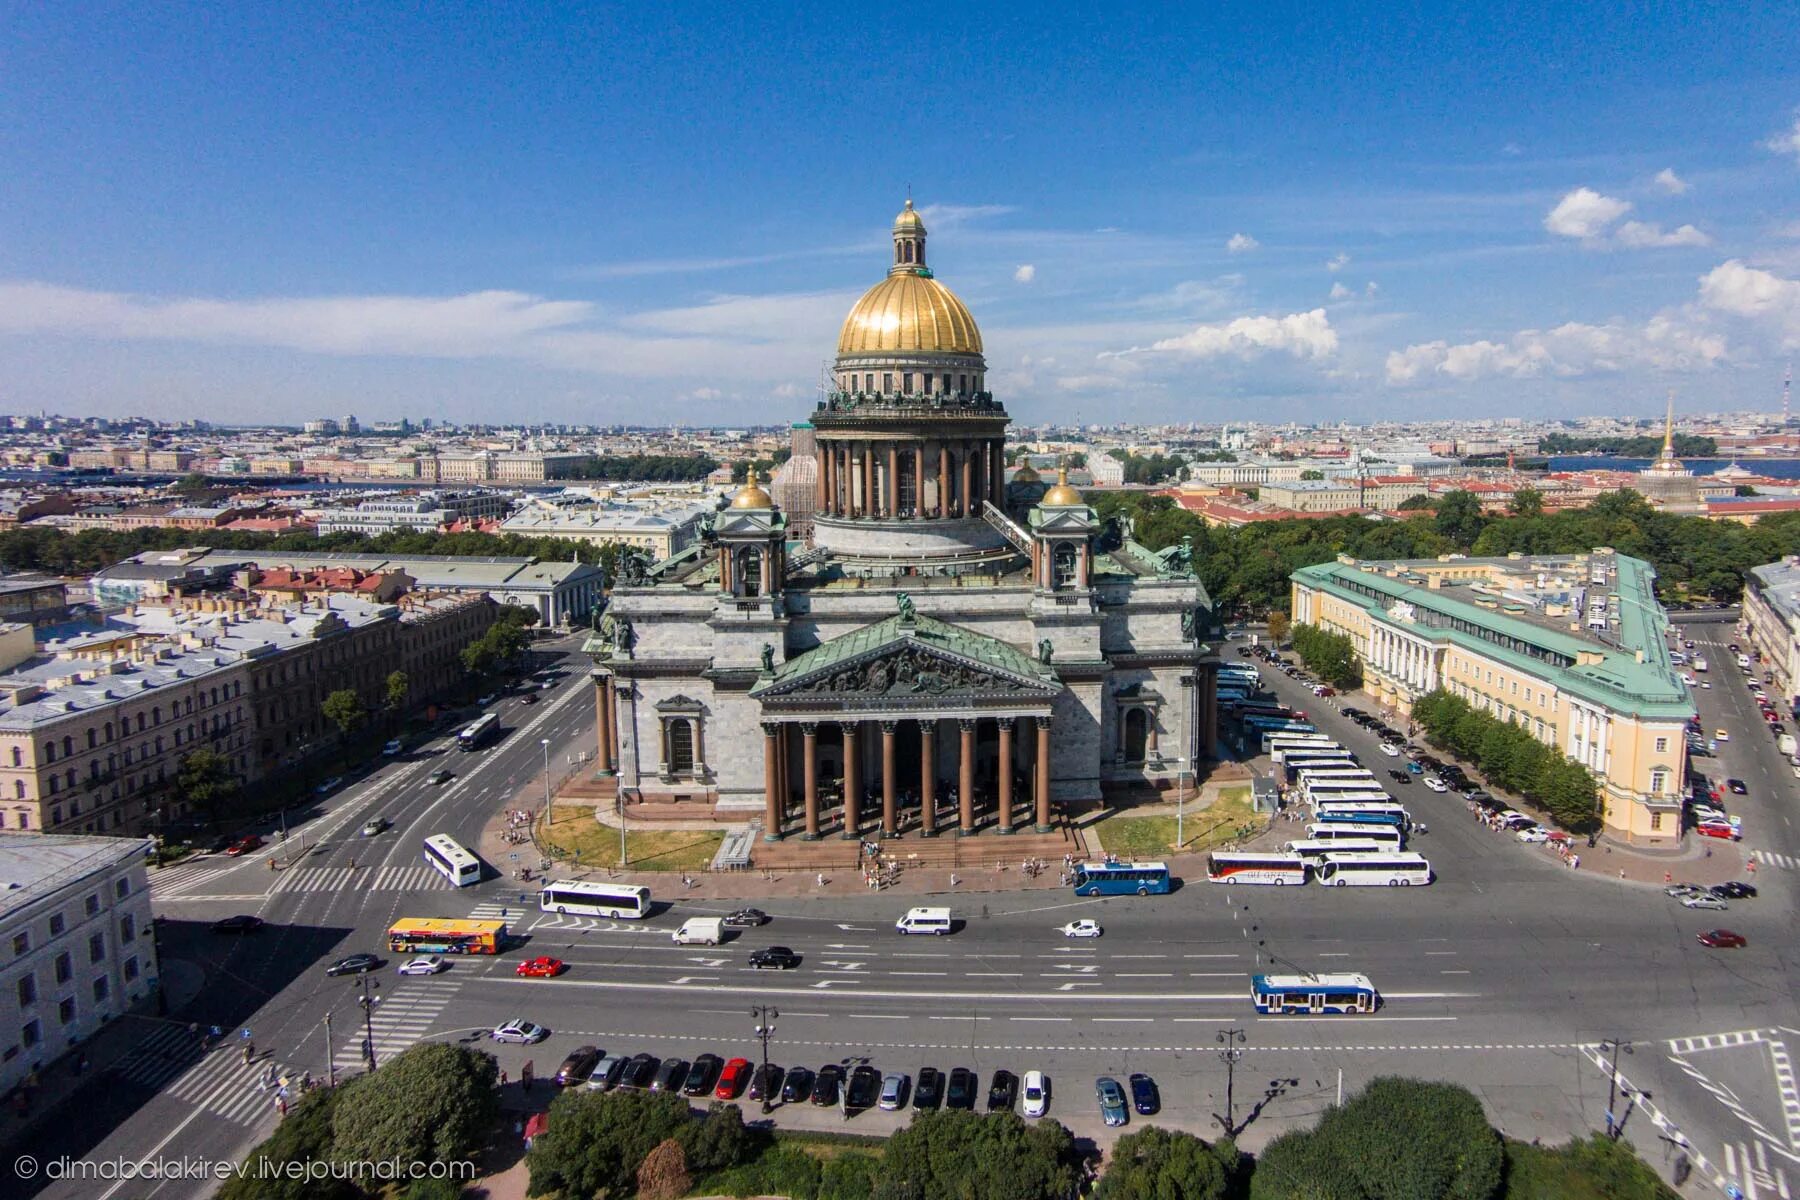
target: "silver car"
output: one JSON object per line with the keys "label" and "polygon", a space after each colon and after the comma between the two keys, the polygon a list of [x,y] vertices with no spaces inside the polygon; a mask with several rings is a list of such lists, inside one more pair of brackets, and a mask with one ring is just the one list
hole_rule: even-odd
{"label": "silver car", "polygon": [[1706,894],[1699,894],[1682,898],[1681,903],[1685,908],[1721,911],[1728,910],[1729,906],[1726,902],[1714,896]]}
{"label": "silver car", "polygon": [[883,1079],[879,1095],[878,1104],[879,1109],[892,1111],[903,1108],[906,1102],[909,1089],[909,1078],[905,1073],[895,1072],[886,1075]]}

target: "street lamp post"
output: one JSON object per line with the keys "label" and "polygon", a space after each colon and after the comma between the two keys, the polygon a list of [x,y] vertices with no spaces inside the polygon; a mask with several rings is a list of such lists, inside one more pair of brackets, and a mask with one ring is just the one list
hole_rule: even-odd
{"label": "street lamp post", "polygon": [[1614,1109],[1615,1103],[1618,1096],[1618,1060],[1621,1050],[1628,1055],[1634,1053],[1632,1042],[1615,1038],[1602,1041],[1598,1047],[1603,1054],[1610,1051],[1612,1057],[1609,1072],[1609,1094],[1605,1116],[1607,1137],[1616,1141],[1622,1133],[1622,1123],[1616,1119]]}
{"label": "street lamp post", "polygon": [[366,972],[359,977],[362,993],[358,1002],[362,1007],[364,1016],[365,1034],[363,1053],[369,1071],[373,1072],[377,1065],[372,1033],[372,1012],[381,999],[375,993],[379,991],[379,982],[373,981]]}
{"label": "street lamp post", "polygon": [[[774,1032],[774,1022],[779,1016],[778,1009],[764,1004],[751,1007],[750,1014],[757,1022],[754,1031],[761,1043],[761,1065],[758,1076],[763,1078],[766,1085],[767,1068],[769,1064],[768,1049],[770,1040]],[[763,1114],[767,1114],[773,1111],[773,1101],[769,1090],[765,1085],[761,1102]]]}
{"label": "street lamp post", "polygon": [[1235,1064],[1244,1054],[1243,1044],[1246,1040],[1246,1033],[1241,1029],[1219,1030],[1215,1038],[1219,1044],[1218,1055],[1227,1068],[1227,1090],[1224,1117],[1214,1114],[1214,1119],[1220,1123],[1227,1137],[1235,1137],[1237,1132],[1234,1125],[1233,1098]]}
{"label": "street lamp post", "polygon": [[335,1064],[333,1048],[332,1027],[332,1014],[328,1011],[324,1017],[325,1041],[325,1049],[328,1085],[335,1088]]}
{"label": "street lamp post", "polygon": [[544,790],[544,823],[547,828],[553,822],[553,810],[551,802],[551,788],[550,769],[548,753],[550,742],[549,738],[542,738],[541,743],[543,754]]}

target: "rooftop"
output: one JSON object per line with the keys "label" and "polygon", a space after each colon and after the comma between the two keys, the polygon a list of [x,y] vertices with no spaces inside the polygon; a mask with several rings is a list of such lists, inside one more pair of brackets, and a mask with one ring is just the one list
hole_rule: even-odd
{"label": "rooftop", "polygon": [[45,834],[0,834],[0,918],[94,872],[110,869],[130,858],[141,858],[151,845],[145,839]]}

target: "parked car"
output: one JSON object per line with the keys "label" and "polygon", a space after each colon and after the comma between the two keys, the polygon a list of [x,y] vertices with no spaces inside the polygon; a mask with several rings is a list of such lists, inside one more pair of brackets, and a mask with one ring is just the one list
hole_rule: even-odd
{"label": "parked car", "polygon": [[1128,1079],[1134,1110],[1141,1115],[1155,1115],[1160,1109],[1160,1097],[1158,1089],[1152,1077],[1142,1073],[1133,1073]]}
{"label": "parked car", "polygon": [[1016,1102],[1018,1079],[1013,1073],[1004,1069],[997,1069],[992,1076],[987,1101],[988,1111],[1010,1111]]}
{"label": "parked car", "polygon": [[845,1090],[844,1102],[847,1110],[860,1111],[875,1107],[879,1097],[882,1080],[881,1074],[875,1067],[860,1063],[851,1070]]}
{"label": "parked car", "polygon": [[1711,821],[1702,822],[1696,826],[1696,831],[1706,836],[1726,840],[1738,840],[1741,836],[1736,828],[1728,823]]}
{"label": "parked car", "polygon": [[496,1026],[490,1033],[491,1040],[502,1043],[531,1044],[544,1040],[549,1034],[549,1030],[532,1022],[523,1019],[515,1018]]}
{"label": "parked car", "polygon": [[943,1101],[944,1078],[941,1072],[934,1067],[926,1066],[919,1069],[914,1090],[913,1103],[915,1110],[925,1110],[936,1109]]}
{"label": "parked car", "polygon": [[1379,744],[1378,749],[1384,755],[1390,757],[1400,757],[1400,752],[1397,746],[1391,743],[1383,741]]}
{"label": "parked car", "polygon": [[723,924],[730,928],[746,928],[757,927],[768,922],[770,918],[762,910],[754,908],[743,908],[729,914],[723,918]]}
{"label": "parked car", "polygon": [[660,1061],[656,1056],[646,1053],[639,1053],[628,1060],[620,1074],[618,1086],[644,1089],[649,1087],[660,1067]]}
{"label": "parked car", "polygon": [[1747,948],[1747,939],[1742,935],[1726,929],[1715,929],[1698,934],[1697,938],[1701,945],[1716,948]]}
{"label": "parked car", "polygon": [[1677,882],[1664,887],[1664,894],[1670,897],[1680,899],[1705,893],[1708,889],[1696,884],[1683,882]]}
{"label": "parked car", "polygon": [[1704,893],[1682,898],[1680,902],[1685,907],[1692,909],[1700,909],[1718,911],[1728,910],[1729,906],[1726,902],[1709,894]]}
{"label": "parked car", "polygon": [[757,1067],[750,1080],[747,1092],[747,1098],[754,1101],[759,1101],[767,1098],[772,1100],[779,1097],[785,1072],[778,1064],[768,1063]]}
{"label": "parked car", "polygon": [[909,1078],[905,1073],[894,1072],[888,1074],[882,1079],[878,1103],[879,1108],[886,1111],[896,1111],[904,1107],[909,1089]]}
{"label": "parked car", "polygon": [[253,834],[248,834],[240,837],[228,845],[224,852],[227,856],[237,857],[260,848],[265,844],[260,836]]}
{"label": "parked car", "polygon": [[549,956],[540,956],[517,963],[514,974],[523,978],[552,978],[562,973],[566,969],[563,960]]}
{"label": "parked car", "polygon": [[1050,1091],[1048,1077],[1040,1070],[1032,1070],[1025,1073],[1022,1084],[1023,1115],[1028,1118],[1041,1118],[1047,1112]]}
{"label": "parked car", "polygon": [[1434,775],[1428,775],[1423,778],[1422,782],[1427,789],[1437,793],[1447,792],[1448,786],[1442,779]]}
{"label": "parked car", "polygon": [[599,1048],[591,1045],[584,1045],[577,1048],[564,1058],[554,1077],[556,1085],[565,1087],[578,1085],[585,1082],[595,1070],[601,1059]]}
{"label": "parked car", "polygon": [[619,1085],[630,1060],[620,1055],[609,1055],[601,1058],[587,1078],[585,1086],[588,1090],[610,1091]]}
{"label": "parked car", "polygon": [[1096,1079],[1096,1088],[1097,1098],[1104,1124],[1110,1127],[1123,1126],[1129,1120],[1124,1093],[1117,1081],[1109,1077],[1103,1076]]}
{"label": "parked car", "polygon": [[749,955],[749,965],[756,969],[773,969],[784,970],[797,966],[801,960],[799,955],[786,946],[772,946],[754,951]]}
{"label": "parked car", "polygon": [[782,1086],[780,1096],[783,1103],[797,1103],[805,1100],[810,1096],[813,1084],[813,1073],[809,1068],[798,1066],[787,1069]]}
{"label": "parked car", "polygon": [[975,1092],[978,1082],[973,1072],[961,1066],[950,1070],[945,1098],[945,1108],[972,1110],[975,1104]]}
{"label": "parked car", "polygon": [[705,1096],[713,1090],[724,1065],[723,1059],[716,1054],[706,1053],[698,1056],[691,1064],[686,1078],[681,1087],[682,1094],[691,1097]]}
{"label": "parked car", "polygon": [[353,974],[361,974],[378,968],[382,963],[382,959],[372,953],[359,953],[347,956],[331,964],[327,969],[326,974],[332,977]]}
{"label": "parked car", "polygon": [[398,738],[388,740],[384,745],[382,752],[385,756],[399,756],[403,751],[403,744],[402,740]]}
{"label": "parked car", "polygon": [[336,789],[343,781],[343,776],[330,776],[312,789],[316,795],[324,796]]}
{"label": "parked car", "polygon": [[214,922],[211,927],[212,932],[227,934],[244,934],[257,932],[266,924],[263,918],[248,914],[238,914]]}
{"label": "parked car", "polygon": [[1519,841],[1527,843],[1543,843],[1549,841],[1549,832],[1538,826],[1520,829],[1516,835]]}
{"label": "parked car", "polygon": [[845,1080],[846,1073],[843,1067],[837,1064],[828,1064],[820,1068],[815,1076],[810,1101],[813,1105],[824,1106],[838,1104],[840,1090]]}
{"label": "parked car", "polygon": [[1729,881],[1715,886],[1708,890],[1713,894],[1728,899],[1736,899],[1753,898],[1758,894],[1755,886],[1741,881]]}
{"label": "parked car", "polygon": [[650,1086],[652,1091],[675,1094],[687,1080],[690,1064],[686,1061],[675,1056],[664,1060],[656,1072]]}
{"label": "parked car", "polygon": [[429,955],[412,958],[398,967],[398,973],[403,976],[426,976],[438,974],[450,968],[448,961],[440,955]]}

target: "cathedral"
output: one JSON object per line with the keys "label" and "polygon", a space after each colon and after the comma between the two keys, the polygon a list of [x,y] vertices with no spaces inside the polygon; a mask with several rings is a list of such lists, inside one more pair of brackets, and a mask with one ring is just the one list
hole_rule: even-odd
{"label": "cathedral", "polygon": [[624,805],[696,801],[759,830],[760,840],[1002,835],[1026,828],[1047,832],[1071,813],[1105,799],[1194,779],[1215,751],[1215,617],[1184,546],[1154,552],[1135,542],[1128,522],[1100,520],[1065,476],[1049,487],[1028,464],[1009,477],[1003,448],[1010,415],[988,388],[981,332],[968,308],[928,267],[925,223],[909,201],[894,223],[892,265],[852,308],[840,330],[831,389],[795,434],[805,454],[805,527],[799,530],[755,475],[716,513],[703,539],[660,563],[627,563],[589,650],[595,663],[599,774],[613,777]]}

